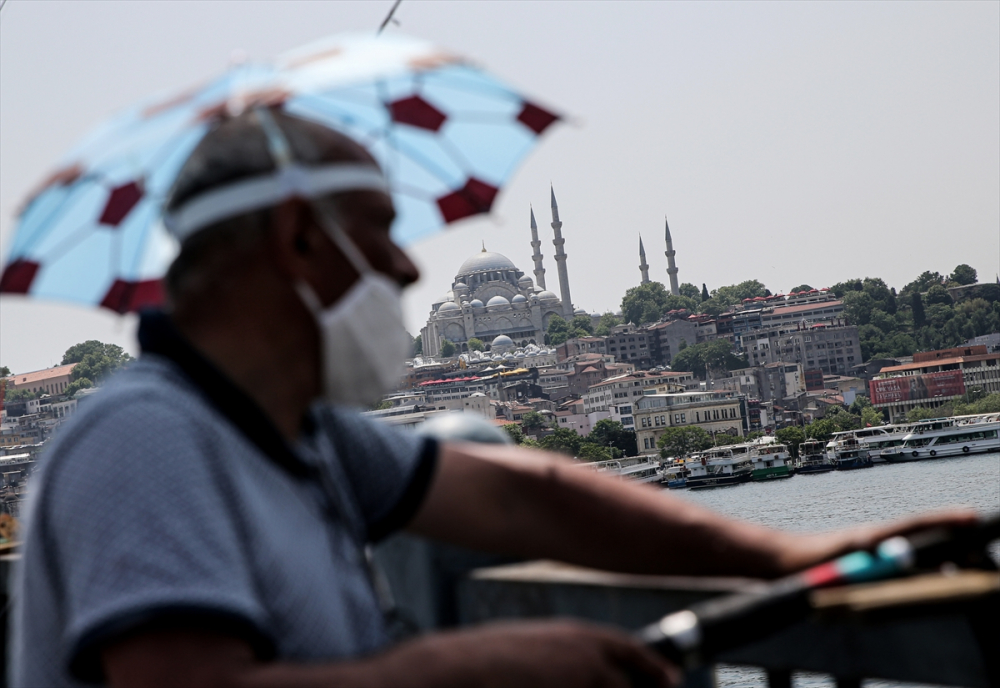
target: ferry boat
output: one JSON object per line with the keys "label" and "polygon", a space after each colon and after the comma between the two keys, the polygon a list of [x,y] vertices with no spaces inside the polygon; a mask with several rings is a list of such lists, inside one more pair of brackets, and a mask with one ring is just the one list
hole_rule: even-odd
{"label": "ferry boat", "polygon": [[898,453],[898,449],[903,443],[904,439],[912,430],[913,424],[883,425],[884,434],[875,435],[868,438],[865,442],[869,451],[869,456],[874,464],[890,462],[890,457]]}
{"label": "ferry boat", "polygon": [[661,477],[659,462],[650,456],[638,456],[636,457],[625,457],[621,459],[592,462],[583,462],[576,465],[584,468],[631,482],[644,483],[659,482]]}
{"label": "ferry boat", "polygon": [[798,448],[799,456],[799,463],[796,469],[797,473],[807,474],[829,472],[835,470],[835,466],[827,456],[824,450],[824,443],[816,440],[809,440],[800,444]]}
{"label": "ferry boat", "polygon": [[894,426],[884,425],[833,433],[827,445],[828,455],[832,458],[838,447],[842,445],[845,440],[854,439],[861,443],[863,449],[873,464],[883,463],[887,461],[881,457],[882,442],[890,446],[892,442],[902,443],[902,438],[905,434],[906,428],[902,429],[902,435]]}
{"label": "ferry boat", "polygon": [[907,461],[963,455],[975,453],[1000,451],[1000,413],[995,413],[924,421],[914,424],[910,432],[905,438],[897,453],[892,455],[892,461]]}
{"label": "ferry boat", "polygon": [[685,488],[687,484],[686,475],[686,470],[682,463],[675,463],[665,464],[661,466],[660,475],[660,483],[670,489],[680,489]]}
{"label": "ferry boat", "polygon": [[790,463],[790,456],[786,444],[769,443],[755,446],[750,453],[752,465],[751,479],[755,481],[764,481],[792,477],[793,473]]}
{"label": "ferry boat", "polygon": [[869,451],[862,442],[851,436],[847,436],[835,441],[831,459],[836,470],[852,470],[872,467],[873,464],[869,456]]}
{"label": "ferry boat", "polygon": [[751,481],[752,463],[749,457],[745,452],[739,453],[734,457],[732,447],[716,447],[686,460],[687,480],[687,488],[694,490],[744,483]]}

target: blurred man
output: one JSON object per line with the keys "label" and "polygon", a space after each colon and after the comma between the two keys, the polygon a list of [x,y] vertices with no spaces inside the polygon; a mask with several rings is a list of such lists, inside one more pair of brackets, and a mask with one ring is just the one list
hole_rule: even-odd
{"label": "blurred man", "polygon": [[395,383],[409,345],[401,319],[399,291],[419,277],[411,260],[389,239],[394,213],[384,178],[365,149],[328,129],[267,109],[220,121],[185,164],[168,204],[167,223],[183,245],[165,280],[167,309],[141,317],[141,359],[85,405],[54,443],[33,486],[24,556],[17,580],[12,682],[19,686],[62,686],[102,683],[118,686],[623,686],[637,674],[669,686],[673,671],[661,658],[618,631],[572,622],[506,623],[434,635],[391,646],[363,547],[401,528],[450,543],[524,557],[543,557],[625,572],[773,576],[785,574],[919,524],[814,536],[791,535],[733,521],[650,489],[601,478],[552,455],[506,447],[440,443],[373,423],[346,408],[375,400]]}

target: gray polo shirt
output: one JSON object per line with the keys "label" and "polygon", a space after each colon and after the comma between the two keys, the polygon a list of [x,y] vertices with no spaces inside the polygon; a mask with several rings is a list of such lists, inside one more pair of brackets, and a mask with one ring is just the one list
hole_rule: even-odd
{"label": "gray polo shirt", "polygon": [[436,451],[433,441],[378,425],[350,411],[315,407],[299,444],[288,448],[257,407],[189,348],[176,343],[156,347],[84,404],[50,447],[30,488],[23,561],[16,575],[10,679],[14,686],[68,686],[103,682],[99,652],[106,644],[137,630],[180,626],[216,630],[246,638],[261,659],[330,660],[373,652],[388,642],[382,616],[361,555],[362,544],[405,524],[418,507],[433,474]]}

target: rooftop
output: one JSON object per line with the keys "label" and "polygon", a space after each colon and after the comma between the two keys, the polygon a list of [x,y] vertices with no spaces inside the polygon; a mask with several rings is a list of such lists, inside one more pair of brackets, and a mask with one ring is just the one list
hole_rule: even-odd
{"label": "rooftop", "polygon": [[9,378],[15,386],[45,381],[54,378],[70,374],[76,363],[74,363],[26,373],[11,375]]}

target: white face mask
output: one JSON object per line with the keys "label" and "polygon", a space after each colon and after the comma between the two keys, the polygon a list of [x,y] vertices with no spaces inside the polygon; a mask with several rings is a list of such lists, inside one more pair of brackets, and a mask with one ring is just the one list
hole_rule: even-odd
{"label": "white face mask", "polygon": [[302,281],[294,286],[316,320],[321,339],[322,398],[331,403],[360,406],[372,404],[397,386],[404,372],[404,363],[410,352],[411,342],[403,324],[400,287],[388,277],[372,269],[363,255],[327,213],[317,209],[316,213],[328,235],[358,272],[360,276],[350,290],[329,307],[323,307],[314,290]]}

